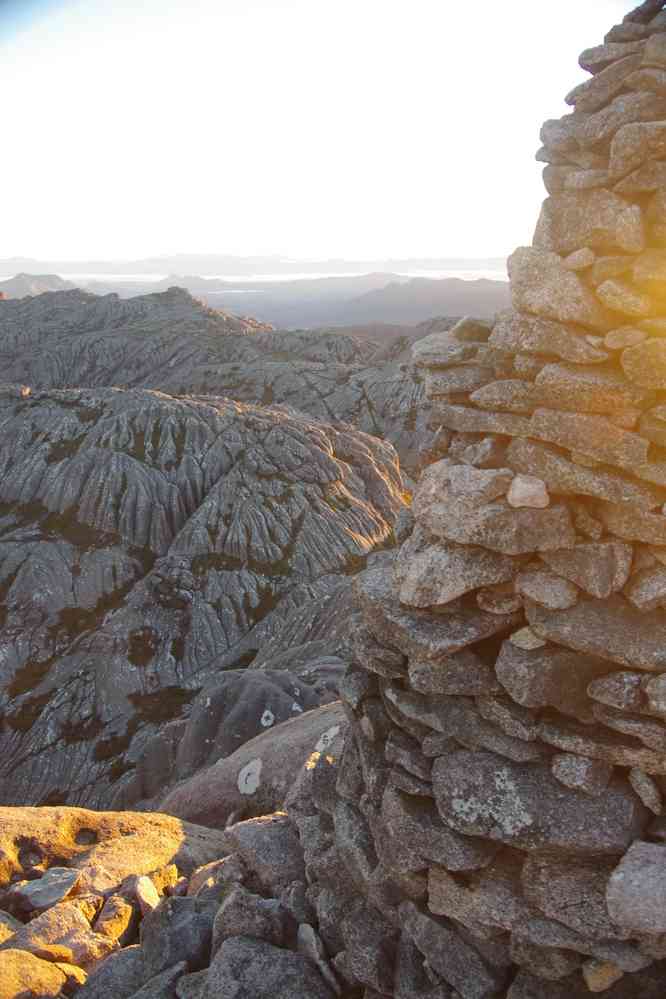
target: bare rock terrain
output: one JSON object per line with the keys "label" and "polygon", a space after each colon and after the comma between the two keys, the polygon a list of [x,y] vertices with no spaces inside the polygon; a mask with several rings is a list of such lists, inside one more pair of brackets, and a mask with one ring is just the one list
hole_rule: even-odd
{"label": "bare rock terrain", "polygon": [[[393,443],[408,469],[415,470],[420,446],[428,435],[422,375],[411,364],[409,341],[430,331],[432,323],[417,327],[413,333],[388,340],[338,331],[276,331],[266,324],[207,308],[182,289],[172,288],[165,292],[125,299],[113,294],[99,297],[77,289],[0,302],[0,363],[5,381],[41,388],[100,387],[153,388],[172,394],[221,394],[245,403],[288,405],[330,423],[346,422]],[[451,322],[443,319],[436,325],[446,327]]]}
{"label": "bare rock terrain", "polygon": [[[293,611],[334,592],[374,549],[391,543],[395,519],[405,502],[393,447],[347,426],[338,430],[294,412],[249,406],[214,397],[178,398],[139,389],[48,390],[31,392],[8,386],[0,390],[0,589],[2,596],[0,663],[0,780],[5,804],[57,802],[107,805],[131,777],[150,736],[180,716],[221,667],[245,667]],[[300,683],[295,670],[288,698],[266,674],[257,673],[253,698],[245,697],[244,738],[249,738],[269,724],[331,698],[325,675]],[[234,750],[233,742],[217,747],[221,755]]]}

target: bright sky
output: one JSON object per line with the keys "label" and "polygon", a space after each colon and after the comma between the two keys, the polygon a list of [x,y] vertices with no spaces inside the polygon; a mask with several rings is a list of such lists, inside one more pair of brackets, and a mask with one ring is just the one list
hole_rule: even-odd
{"label": "bright sky", "polygon": [[564,113],[563,95],[586,75],[576,66],[581,49],[601,42],[605,31],[635,5],[629,0],[475,0],[58,0],[0,0],[0,118],[3,140],[0,162],[0,256],[119,259],[180,252],[275,253],[297,257],[500,256],[530,239],[543,192],[535,155],[541,121]]}

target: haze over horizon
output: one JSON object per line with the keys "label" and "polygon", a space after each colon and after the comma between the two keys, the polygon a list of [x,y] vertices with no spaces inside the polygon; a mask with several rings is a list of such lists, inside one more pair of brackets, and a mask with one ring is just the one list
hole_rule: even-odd
{"label": "haze over horizon", "polygon": [[7,147],[20,151],[3,161],[0,258],[23,257],[56,260],[125,260],[181,254],[277,255],[297,259],[352,259],[501,257],[531,238],[535,215],[544,193],[534,153],[539,146],[537,121],[565,112],[561,97],[586,75],[571,73],[582,44],[599,44],[608,25],[629,10],[624,0],[562,1],[546,21],[542,7],[515,0],[500,5],[443,5],[435,0],[366,0],[360,5],[352,0],[190,0],[0,0],[0,87],[4,96],[2,120]]}

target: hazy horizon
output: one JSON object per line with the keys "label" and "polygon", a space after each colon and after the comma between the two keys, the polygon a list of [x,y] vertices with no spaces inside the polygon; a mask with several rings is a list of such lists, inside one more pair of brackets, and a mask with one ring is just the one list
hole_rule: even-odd
{"label": "hazy horizon", "polygon": [[575,64],[581,49],[602,42],[603,34],[632,7],[622,0],[562,0],[555,12],[516,0],[500,5],[442,5],[440,0],[337,0],[101,0],[0,0],[0,85],[4,97],[2,120],[9,155],[3,161],[0,260],[18,257],[57,261],[132,261],[191,255],[268,256],[295,260],[485,259],[505,257],[515,246],[529,241],[543,191],[540,165],[534,161],[541,121],[565,113],[564,95],[586,76]]}

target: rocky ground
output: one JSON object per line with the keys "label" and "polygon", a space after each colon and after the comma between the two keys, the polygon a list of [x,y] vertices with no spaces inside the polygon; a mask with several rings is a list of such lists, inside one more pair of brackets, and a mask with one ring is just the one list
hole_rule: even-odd
{"label": "rocky ground", "polygon": [[[304,650],[301,660],[262,661],[266,669],[255,675],[219,672],[223,668],[241,670],[296,612],[308,620],[301,624],[301,646],[317,616],[373,550],[393,543],[395,521],[405,502],[394,448],[348,427],[336,429],[294,412],[244,405],[216,397],[175,397],[139,389],[49,390],[30,392],[11,386],[0,389],[0,585],[2,596],[0,663],[0,781],[5,804],[64,802],[101,806],[151,796],[135,775],[146,755],[157,751],[150,739],[170,722],[159,756],[164,777],[170,746],[183,729],[177,722],[189,705],[203,718],[199,703],[221,705],[208,711],[210,729],[232,722],[237,736],[196,751],[192,734],[186,764],[181,752],[174,774],[189,773],[194,761],[207,762],[275,723],[329,699],[342,663],[321,658],[321,649]],[[209,734],[201,720],[198,731],[205,745]]]}
{"label": "rocky ground", "polygon": [[77,289],[0,302],[0,363],[3,381],[39,388],[101,387],[152,388],[171,394],[212,394],[260,405],[289,405],[329,423],[345,422],[394,444],[406,469],[415,472],[419,447],[427,435],[422,377],[410,362],[409,345],[435,328],[449,328],[451,320],[430,321],[399,336],[384,337],[325,330],[276,331],[270,326],[207,308],[182,289],[173,288],[166,292],[121,300],[115,295],[99,297]]}
{"label": "rocky ground", "polygon": [[[576,111],[542,130],[547,198],[531,245],[510,259],[513,308],[496,319],[435,323],[415,336],[409,363],[394,343],[385,356],[425,393],[420,478],[408,509],[393,446],[331,415],[327,423],[265,397],[263,407],[211,394],[225,364],[260,371],[283,345],[282,365],[320,365],[323,376],[379,359],[377,348],[332,334],[283,334],[203,309],[178,290],[130,303],[66,293],[0,306],[10,383],[0,391],[1,768],[7,800],[47,807],[0,808],[0,999],[78,996],[99,999],[460,999],[662,999],[666,991],[666,352],[664,348],[666,19],[663,1],[647,0],[580,59],[592,77],[567,97]],[[49,806],[55,799],[128,809],[118,812]],[[181,333],[162,329],[165,310],[181,315]],[[145,384],[152,349],[159,386]],[[71,377],[85,377],[88,388],[66,388]]]}

